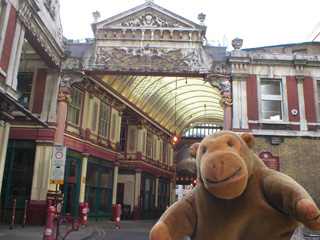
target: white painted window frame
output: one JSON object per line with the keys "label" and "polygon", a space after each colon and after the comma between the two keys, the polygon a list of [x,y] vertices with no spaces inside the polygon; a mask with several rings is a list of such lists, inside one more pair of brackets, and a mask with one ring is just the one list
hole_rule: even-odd
{"label": "white painted window frame", "polygon": [[[258,106],[258,110],[259,122],[266,123],[275,123],[273,122],[282,123],[287,122],[289,121],[288,114],[288,105],[287,92],[287,88],[286,77],[280,76],[282,77],[278,76],[272,78],[265,76],[258,76],[257,79],[257,86]],[[261,95],[261,84],[260,84],[262,80],[268,80],[281,81],[281,85],[282,103],[282,119],[280,120],[263,119],[262,116],[262,109],[261,104],[262,100]]]}
{"label": "white painted window frame", "polygon": [[[82,113],[83,103],[84,92],[81,90],[75,87],[72,87],[76,90],[82,93],[82,98],[80,106],[75,106],[72,101],[73,101],[73,96],[71,96],[71,100],[72,99],[70,103],[69,102],[68,112],[67,121],[72,124],[78,126],[80,126],[81,122],[81,117]],[[70,112],[71,108],[77,108],[75,109],[79,110],[79,115],[78,124],[74,123],[76,122],[69,121],[69,114],[71,114]]]}
{"label": "white painted window frame", "polygon": [[[110,117],[111,109],[108,105],[102,102],[101,102],[99,118],[99,127],[98,134],[103,137],[107,139],[109,136]],[[107,110],[107,114],[106,116],[102,116],[103,110],[102,112],[102,108],[105,108],[106,112]]]}

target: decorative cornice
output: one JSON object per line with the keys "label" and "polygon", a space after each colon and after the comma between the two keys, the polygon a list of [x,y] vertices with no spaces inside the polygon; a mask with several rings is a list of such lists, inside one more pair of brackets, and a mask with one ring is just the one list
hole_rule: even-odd
{"label": "decorative cornice", "polygon": [[249,75],[245,74],[235,73],[237,74],[232,74],[232,80],[235,81],[246,81],[248,76]]}
{"label": "decorative cornice", "polygon": [[[28,29],[37,40],[41,46],[45,50],[56,66],[61,66],[61,60],[63,56],[63,51],[45,25],[38,15],[39,8],[38,8],[37,4],[32,1],[26,1],[21,1],[21,6],[19,12],[17,16],[18,20],[24,28]],[[58,33],[58,37],[62,42],[62,28],[60,24]]]}

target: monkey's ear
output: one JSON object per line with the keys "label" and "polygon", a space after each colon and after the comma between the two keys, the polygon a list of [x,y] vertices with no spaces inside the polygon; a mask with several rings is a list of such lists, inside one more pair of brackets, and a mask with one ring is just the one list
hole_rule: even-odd
{"label": "monkey's ear", "polygon": [[245,133],[241,135],[241,138],[245,141],[249,148],[250,150],[254,144],[254,136],[252,134],[248,133]]}
{"label": "monkey's ear", "polygon": [[195,143],[190,147],[189,152],[192,157],[196,158],[196,154],[198,149],[200,145],[200,143]]}

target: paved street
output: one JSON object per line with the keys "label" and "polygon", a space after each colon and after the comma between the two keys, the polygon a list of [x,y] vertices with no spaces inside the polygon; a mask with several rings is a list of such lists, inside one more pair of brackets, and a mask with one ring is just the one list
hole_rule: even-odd
{"label": "paved street", "polygon": [[140,220],[138,221],[121,221],[121,225],[120,229],[115,229],[115,223],[109,223],[102,227],[94,227],[93,230],[93,235],[89,237],[88,237],[84,239],[91,240],[144,240],[144,239],[148,240],[149,238],[149,233],[154,224],[155,224],[156,220]]}
{"label": "paved street", "polygon": [[[86,228],[79,228],[79,231],[75,232],[71,232],[66,238],[66,240],[102,240],[106,239],[111,240],[124,240],[128,239],[133,240],[140,240],[149,239],[149,233],[151,229],[157,220],[144,220],[130,221],[121,221],[120,229],[115,229],[115,223],[110,221],[96,222],[89,222],[88,227]],[[43,226],[28,226],[28,225],[24,228],[22,228],[21,224],[15,224],[13,230],[10,230],[10,225],[1,223],[0,226],[0,240],[42,240],[45,227]],[[65,226],[61,228],[61,234],[64,234]],[[71,227],[69,224],[69,230]]]}

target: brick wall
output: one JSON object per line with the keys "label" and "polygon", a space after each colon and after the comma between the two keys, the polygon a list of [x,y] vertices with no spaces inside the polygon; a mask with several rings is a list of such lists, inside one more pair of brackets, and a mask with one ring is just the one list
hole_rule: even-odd
{"label": "brick wall", "polygon": [[260,137],[256,136],[254,145],[253,150],[258,156],[260,152],[265,150],[270,152],[274,156],[278,156],[280,163],[280,171],[285,174],[289,175],[291,177],[306,189],[313,198],[319,208],[320,206],[320,140],[315,138],[290,137],[286,137],[282,138],[283,142],[279,145],[270,145],[270,137]]}

